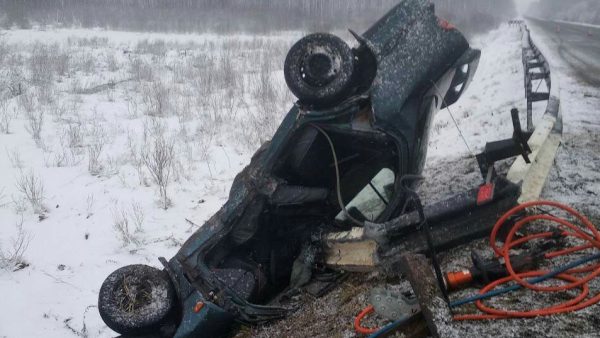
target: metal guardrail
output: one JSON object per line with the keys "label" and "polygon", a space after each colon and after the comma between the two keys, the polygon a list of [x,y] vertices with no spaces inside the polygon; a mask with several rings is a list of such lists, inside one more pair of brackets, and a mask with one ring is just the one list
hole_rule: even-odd
{"label": "metal guardrail", "polygon": [[[518,21],[522,34],[522,58],[524,69],[524,84],[527,103],[527,130],[533,133],[528,143],[532,150],[531,163],[527,163],[521,158],[517,158],[509,170],[507,177],[512,182],[522,184],[522,191],[519,203],[535,200],[539,199],[547,177],[552,166],[561,141],[563,128],[561,111],[559,83],[544,53],[532,40],[530,30],[523,21]],[[533,103],[547,101],[546,110],[541,120],[534,127],[533,114]],[[544,81],[546,85],[546,91],[540,92],[539,89]]]}
{"label": "metal guardrail", "polygon": [[[552,84],[552,72],[546,58],[532,40],[529,28],[524,23],[520,25],[523,33],[523,48],[522,59],[525,72],[524,81],[527,103],[527,131],[533,131],[533,120],[532,115],[534,102],[546,101],[550,100]],[[546,81],[547,92],[539,92],[542,81]],[[539,81],[535,90],[533,87],[535,81]]]}

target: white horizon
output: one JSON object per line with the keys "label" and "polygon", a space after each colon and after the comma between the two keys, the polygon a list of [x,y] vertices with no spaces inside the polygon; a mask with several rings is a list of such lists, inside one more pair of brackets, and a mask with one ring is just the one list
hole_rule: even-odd
{"label": "white horizon", "polygon": [[535,0],[513,0],[515,4],[517,11],[517,12],[519,15],[523,15],[528,8]]}

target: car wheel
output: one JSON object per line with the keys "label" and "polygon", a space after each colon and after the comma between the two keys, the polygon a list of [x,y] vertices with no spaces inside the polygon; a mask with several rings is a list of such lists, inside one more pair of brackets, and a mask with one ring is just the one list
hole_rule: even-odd
{"label": "car wheel", "polygon": [[333,105],[346,97],[351,87],[355,66],[355,60],[353,52],[345,42],[334,35],[323,33],[319,33],[306,36],[296,43],[290,50],[285,60],[284,73],[287,85],[294,95],[304,104],[319,106]]}
{"label": "car wheel", "polygon": [[144,265],[130,265],[117,270],[107,277],[100,289],[98,304],[99,311],[103,320],[112,330],[125,335],[137,335],[155,332],[159,331],[161,326],[166,323],[172,314],[176,303],[176,297],[174,288],[167,274],[163,271]]}

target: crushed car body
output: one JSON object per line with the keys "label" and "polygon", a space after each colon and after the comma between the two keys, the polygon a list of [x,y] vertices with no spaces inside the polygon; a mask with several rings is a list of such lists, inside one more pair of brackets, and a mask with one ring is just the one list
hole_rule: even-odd
{"label": "crushed car body", "polygon": [[[434,8],[428,1],[408,0],[402,2],[362,35],[353,33],[359,44],[353,49],[334,35],[320,33],[307,36],[293,46],[284,64],[286,82],[299,101],[291,108],[273,137],[256,152],[250,163],[234,180],[228,200],[218,212],[196,231],[170,260],[161,259],[163,271],[139,265],[118,269],[106,279],[100,291],[99,309],[103,319],[110,328],[126,336],[218,337],[226,334],[238,323],[256,324],[284,317],[290,310],[278,303],[282,295],[307,283],[315,275],[332,273],[330,269],[365,271],[382,266],[403,251],[423,251],[426,247],[419,233],[420,218],[417,210],[407,203],[425,163],[430,129],[435,112],[455,103],[468,87],[477,68],[480,52],[471,48],[463,35],[450,24],[435,15]],[[493,165],[495,158],[481,157],[482,171],[485,183],[494,191],[482,198],[480,186],[424,209],[437,247],[445,249],[489,232],[489,221],[516,203],[520,187],[494,174]],[[511,157],[527,152],[516,136],[506,146]],[[347,261],[331,257],[341,250],[365,253]]]}

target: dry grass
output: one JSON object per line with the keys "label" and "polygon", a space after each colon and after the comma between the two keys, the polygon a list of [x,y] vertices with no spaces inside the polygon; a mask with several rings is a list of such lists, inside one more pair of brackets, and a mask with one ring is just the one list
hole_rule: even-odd
{"label": "dry grass", "polygon": [[47,211],[44,205],[45,195],[45,189],[41,177],[37,175],[32,171],[30,171],[27,173],[21,172],[19,176],[16,181],[16,187],[18,191],[26,201],[28,201],[35,213],[41,214]]}

